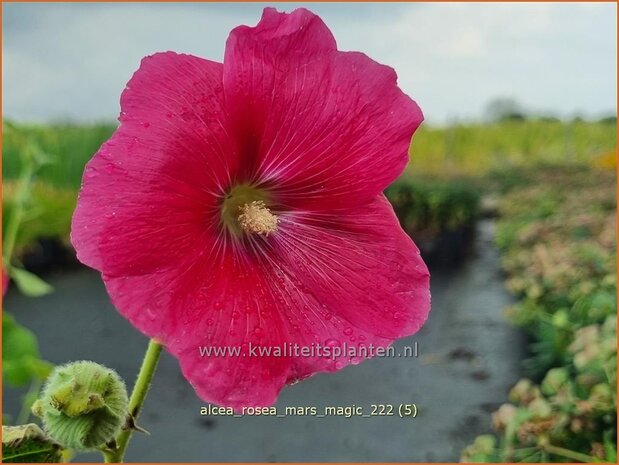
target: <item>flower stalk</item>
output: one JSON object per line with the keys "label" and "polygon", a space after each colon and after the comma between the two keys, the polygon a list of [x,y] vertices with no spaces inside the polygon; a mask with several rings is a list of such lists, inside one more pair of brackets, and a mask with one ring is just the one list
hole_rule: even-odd
{"label": "flower stalk", "polygon": [[542,446],[542,450],[543,450],[550,454],[555,455],[566,458],[572,460],[585,463],[590,463],[596,461],[592,456],[560,447],[548,444]]}
{"label": "flower stalk", "polygon": [[105,463],[122,463],[129,441],[134,430],[138,429],[136,426],[137,419],[140,413],[157,366],[163,346],[151,338],[147,349],[133,390],[129,400],[129,412],[126,427],[121,431],[116,439],[116,447],[112,450],[102,451],[104,456]]}
{"label": "flower stalk", "polygon": [[3,240],[2,248],[3,252],[3,262],[8,271],[11,264],[12,255],[19,229],[24,217],[25,211],[25,204],[28,197],[31,183],[35,172],[35,168],[32,162],[25,160],[18,182],[18,189],[14,209],[8,220],[8,224],[6,230]]}

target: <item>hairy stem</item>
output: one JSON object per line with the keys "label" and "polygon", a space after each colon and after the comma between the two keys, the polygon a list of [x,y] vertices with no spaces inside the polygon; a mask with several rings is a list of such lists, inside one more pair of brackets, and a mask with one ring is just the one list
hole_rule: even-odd
{"label": "hairy stem", "polygon": [[162,346],[154,340],[150,340],[132,393],[129,402],[129,415],[126,428],[121,431],[116,439],[116,449],[104,452],[104,458],[106,463],[122,463],[128,443],[135,428],[135,423],[140,413],[153,377],[162,350]]}
{"label": "hairy stem", "polygon": [[588,455],[574,451],[549,444],[542,446],[542,449],[548,453],[553,455],[557,455],[568,459],[586,463],[590,463],[595,461],[594,458]]}
{"label": "hairy stem", "polygon": [[10,266],[12,256],[16,240],[24,215],[25,203],[27,198],[34,172],[33,164],[29,162],[25,162],[25,164],[20,175],[13,210],[9,218],[2,244],[4,266],[8,269]]}

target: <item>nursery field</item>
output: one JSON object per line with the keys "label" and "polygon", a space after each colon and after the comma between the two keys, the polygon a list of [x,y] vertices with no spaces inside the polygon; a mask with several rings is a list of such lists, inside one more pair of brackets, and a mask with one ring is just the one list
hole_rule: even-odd
{"label": "nursery field", "polygon": [[614,160],[617,137],[615,122],[611,120],[596,123],[582,121],[564,122],[549,120],[534,120],[512,121],[508,120],[491,124],[453,125],[447,128],[423,127],[415,136],[412,154],[413,163],[409,166],[410,173],[431,174],[442,176],[478,176],[497,170],[505,170],[514,167],[531,167],[539,164],[608,163],[610,159]]}
{"label": "nursery field", "polygon": [[[485,462],[591,462],[616,461],[616,129],[615,122],[524,120],[485,124],[454,125],[447,128],[423,126],[415,136],[409,165],[403,175],[386,191],[403,228],[414,238],[432,271],[433,312],[427,327],[419,335],[431,352],[419,368],[410,368],[393,359],[383,366],[377,359],[361,366],[371,378],[392,377],[405,388],[412,373],[432,385],[435,379],[443,379],[442,386],[463,386],[471,400],[455,420],[468,424],[463,434],[443,431],[451,440],[443,455],[435,455],[420,447],[418,451],[392,449],[392,459]],[[5,122],[3,129],[3,266],[10,264],[12,284],[7,300],[23,311],[3,312],[3,379],[23,405],[13,407],[4,422],[18,424],[30,419],[29,406],[51,367],[45,347],[55,347],[58,340],[41,334],[42,349],[37,346],[37,331],[45,326],[28,307],[32,296],[40,296],[45,322],[53,321],[54,307],[65,308],[62,299],[71,297],[76,282],[86,283],[78,294],[92,291],[101,322],[106,313],[114,313],[114,330],[104,326],[109,333],[123,334],[122,320],[113,312],[97,277],[77,267],[68,237],[84,165],[114,130],[114,125],[16,125]],[[429,386],[427,404],[435,410],[422,429],[433,436],[432,417],[438,428],[454,428],[450,410],[459,397],[452,392],[434,393]],[[315,380],[318,391],[337,397],[352,368],[332,382]],[[305,456],[281,451],[278,456],[260,455],[263,460],[330,460],[310,449]],[[348,446],[335,444],[333,460],[349,461]],[[377,460],[377,452],[367,446],[354,460]],[[54,290],[35,275],[51,280],[58,292],[57,301],[48,297]],[[294,391],[291,398],[298,403],[307,402],[303,389]],[[335,435],[349,424],[335,423],[324,427]],[[238,426],[223,422],[216,436]],[[446,351],[440,334],[452,334]],[[264,441],[257,440],[252,446],[261,454]],[[225,460],[214,448],[209,459]],[[302,427],[318,435],[310,421]],[[402,433],[401,446],[413,440]],[[354,427],[365,435],[361,422]],[[427,447],[439,447],[427,438]],[[164,362],[166,371],[177,368]]]}
{"label": "nursery field", "polygon": [[531,337],[530,356],[524,363],[525,376],[509,392],[509,402],[501,406],[492,416],[492,425],[497,434],[480,436],[463,454],[464,461],[520,461],[616,462],[617,365],[616,274],[616,180],[614,173],[580,166],[554,166],[515,174],[519,180],[507,188],[500,201],[498,228],[495,240],[502,253],[502,265],[507,275],[506,287],[520,299],[506,310],[506,317],[514,324],[523,328]]}

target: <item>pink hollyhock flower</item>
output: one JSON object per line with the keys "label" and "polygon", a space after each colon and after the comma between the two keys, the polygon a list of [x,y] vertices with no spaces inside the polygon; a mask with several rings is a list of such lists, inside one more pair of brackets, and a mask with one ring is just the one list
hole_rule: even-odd
{"label": "pink hollyhock flower", "polygon": [[[424,117],[416,104],[397,87],[395,72],[360,53],[338,51],[332,34],[319,17],[302,8],[285,15],[267,7],[257,27],[238,26],[229,35],[223,64],[192,56],[167,52],[145,57],[121,96],[120,126],[87,165],[72,227],[72,241],[82,262],[102,272],[106,287],[116,307],[139,331],[163,343],[180,362],[183,373],[203,400],[231,407],[271,405],[284,385],[321,371],[335,371],[360,360],[347,354],[334,359],[315,347],[387,347],[393,340],[415,333],[426,320],[429,309],[429,274],[416,246],[403,231],[382,191],[401,173],[407,161],[410,138]],[[226,353],[200,354],[199,347],[230,348]],[[285,350],[295,344],[308,350],[296,356]],[[271,349],[251,354],[252,346]]]}

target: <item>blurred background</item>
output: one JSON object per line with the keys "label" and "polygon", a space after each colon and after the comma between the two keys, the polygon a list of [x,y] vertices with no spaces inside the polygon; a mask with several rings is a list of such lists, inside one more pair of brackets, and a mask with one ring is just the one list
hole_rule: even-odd
{"label": "blurred background", "polygon": [[[397,70],[400,87],[420,104],[427,119],[412,141],[410,166],[386,192],[403,226],[419,246],[432,271],[433,308],[428,323],[416,336],[397,342],[398,347],[418,343],[418,359],[374,359],[334,374],[321,374],[284,390],[277,407],[417,403],[418,418],[201,417],[201,402],[181,375],[175,360],[164,354],[140,422],[152,435],[133,435],[127,461],[487,461],[561,462],[616,461],[616,3],[362,3],[274,4],[281,11],[304,6],[319,14],[335,34],[340,50],[359,50]],[[67,237],[84,165],[115,129],[121,91],[143,56],[168,49],[221,61],[228,31],[239,24],[255,25],[266,3],[2,4],[3,78],[2,198],[3,268],[5,272],[2,327],[3,425],[37,422],[28,411],[52,365],[88,358],[116,369],[131,386],[148,342],[112,308],[98,274],[78,264]],[[98,454],[78,455],[80,461],[99,461]]]}

